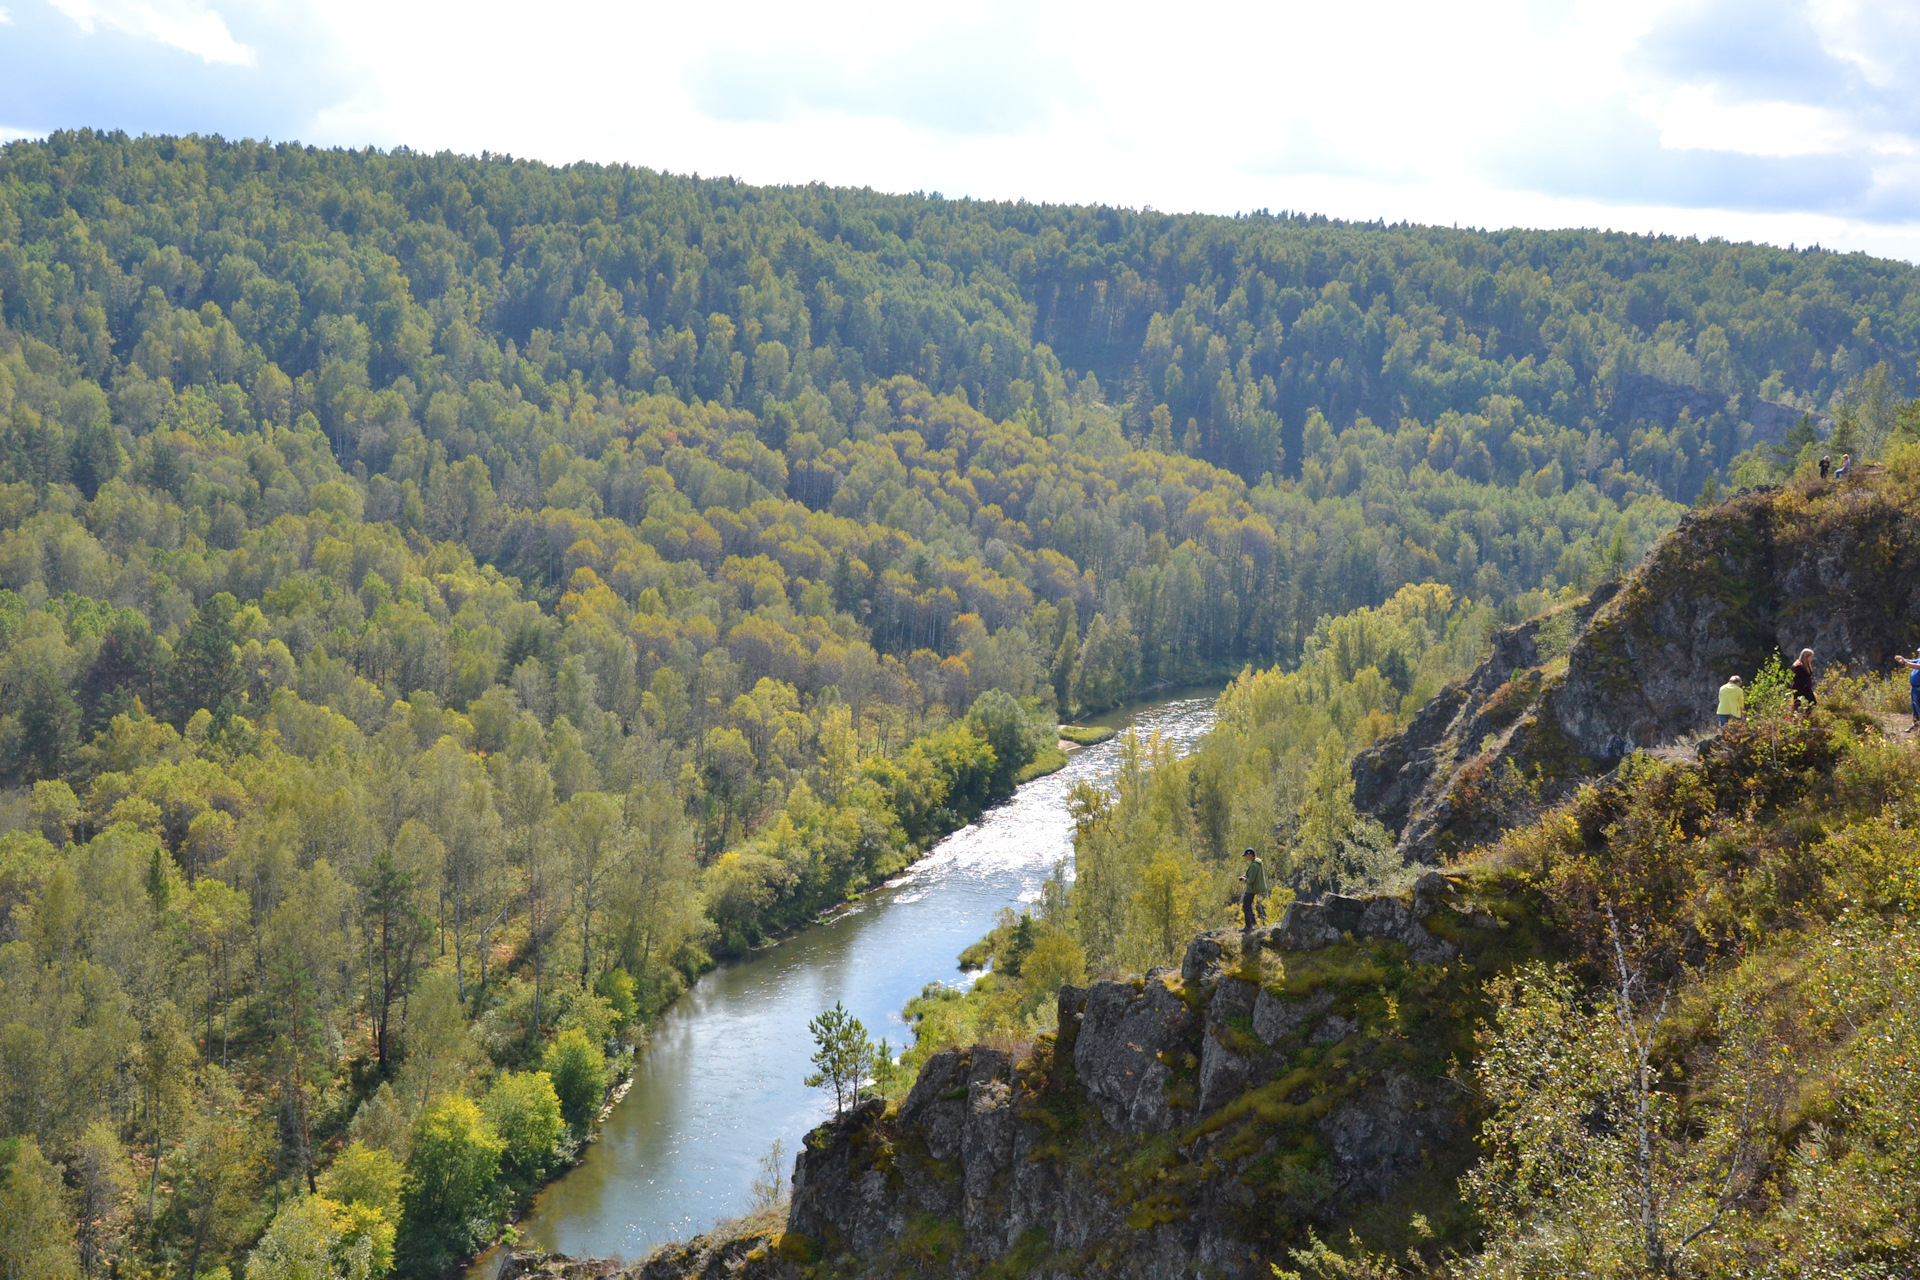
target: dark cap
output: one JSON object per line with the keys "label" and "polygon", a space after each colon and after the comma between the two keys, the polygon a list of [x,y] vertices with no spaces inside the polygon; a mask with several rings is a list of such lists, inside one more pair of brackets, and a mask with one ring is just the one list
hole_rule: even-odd
{"label": "dark cap", "polygon": [[1244,856],[1248,857],[1252,857],[1256,856],[1255,849],[1248,847],[1244,852]]}

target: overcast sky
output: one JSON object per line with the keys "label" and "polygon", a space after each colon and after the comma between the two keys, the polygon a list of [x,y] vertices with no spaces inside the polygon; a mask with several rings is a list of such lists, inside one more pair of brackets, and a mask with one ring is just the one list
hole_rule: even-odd
{"label": "overcast sky", "polygon": [[7,137],[77,126],[508,153],[560,163],[583,158],[768,182],[823,181],[996,198],[1100,202],[1228,213],[1259,208],[1480,226],[1596,226],[1860,249],[1920,261],[1920,0],[1570,0],[1566,2],[1155,4],[981,0],[967,5],[840,0],[804,5],[746,0],[723,5],[487,0],[0,0],[0,129]]}

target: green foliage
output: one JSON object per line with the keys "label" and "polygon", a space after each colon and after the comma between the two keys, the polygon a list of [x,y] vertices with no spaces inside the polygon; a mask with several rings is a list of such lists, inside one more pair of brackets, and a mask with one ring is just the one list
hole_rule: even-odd
{"label": "green foliage", "polygon": [[968,723],[994,753],[989,794],[1003,795],[1011,792],[1019,775],[1043,747],[1047,746],[1046,725],[1035,722],[1011,695],[1000,689],[991,689],[980,695],[968,713]]}
{"label": "green foliage", "polygon": [[930,984],[905,1010],[916,1035],[913,1046],[902,1057],[902,1065],[915,1069],[936,1051],[980,1042],[1017,1046],[1055,1029],[1059,988],[1087,981],[1085,953],[1070,928],[1063,868],[1056,868],[1056,874],[1044,883],[1037,909],[1018,913],[1004,908],[993,931],[961,953],[962,966],[976,969],[992,962],[992,971],[979,977],[964,993],[942,984]]}
{"label": "green foliage", "polygon": [[633,1020],[639,1010],[636,994],[637,986],[635,979],[622,968],[615,967],[602,972],[595,982],[594,992],[605,1000],[619,1021],[624,1024]]}
{"label": "green foliage", "polygon": [[750,1187],[754,1212],[777,1213],[784,1210],[789,1198],[789,1174],[784,1141],[776,1138],[757,1161],[758,1173]]}
{"label": "green foliage", "polygon": [[482,1104],[483,1115],[503,1145],[502,1158],[507,1171],[522,1183],[531,1183],[539,1177],[553,1159],[556,1146],[567,1133],[561,1100],[551,1076],[545,1071],[521,1073],[505,1072],[496,1077]]}
{"label": "green foliage", "polygon": [[857,1099],[859,1091],[874,1066],[875,1050],[862,1024],[837,1001],[834,1007],[815,1017],[808,1025],[816,1048],[811,1060],[817,1071],[805,1078],[806,1086],[830,1089],[834,1096],[836,1117]]}
{"label": "green foliage", "polygon": [[463,1095],[444,1096],[423,1111],[414,1128],[407,1175],[399,1251],[404,1268],[413,1273],[433,1274],[443,1271],[491,1237],[502,1207],[496,1186],[505,1144],[491,1131],[478,1107]]}
{"label": "green foliage", "polygon": [[1478,1082],[1491,1114],[1482,1128],[1483,1157],[1463,1184],[1489,1228],[1489,1238],[1473,1269],[1487,1274],[1557,1276],[1579,1271],[1603,1275],[1673,1274],[1695,1270],[1694,1249],[1735,1202],[1753,1192],[1765,1170],[1756,1145],[1764,1119],[1761,1110],[1779,1071],[1756,1043],[1755,1028],[1739,1007],[1723,1011],[1717,1080],[1731,1106],[1701,1107],[1689,1115],[1664,1083],[1652,1056],[1667,1002],[1648,1007],[1640,974],[1623,961],[1608,995],[1594,1008],[1564,971],[1531,966],[1491,986],[1500,1011],[1476,1065]]}
{"label": "green foliage", "polygon": [[395,1228],[380,1211],[364,1204],[345,1206],[318,1195],[295,1199],[282,1208],[248,1258],[245,1271],[246,1280],[377,1280],[392,1268]]}
{"label": "green foliage", "polygon": [[402,1207],[403,1165],[389,1151],[369,1147],[357,1140],[346,1147],[319,1177],[320,1193],[328,1199],[345,1206],[363,1205],[379,1211],[387,1221],[398,1223]]}
{"label": "green foliage", "polygon": [[1911,914],[1920,897],[1920,846],[1909,830],[1920,809],[1920,756],[1909,741],[1883,737],[1863,681],[1828,680],[1834,707],[1730,727],[1698,763],[1640,761],[1479,857],[1488,881],[1538,886],[1544,910],[1574,945],[1572,967],[1528,970],[1490,988],[1499,1010],[1483,1037],[1477,1072],[1489,1108],[1484,1159],[1464,1184],[1490,1230],[1486,1249],[1462,1269],[1501,1275],[1787,1274],[1895,1274],[1913,1261],[1910,1223],[1920,1202],[1912,1073],[1920,977],[1913,960]]}
{"label": "green foliage", "polygon": [[[1400,726],[1439,686],[1470,669],[1492,624],[1492,610],[1457,601],[1445,587],[1405,587],[1383,606],[1321,621],[1297,670],[1243,674],[1220,698],[1217,725],[1190,757],[1177,761],[1160,744],[1127,742],[1112,798],[1090,791],[1074,797],[1076,878],[1072,896],[1074,929],[1092,971],[1113,967],[1137,970],[1177,961],[1189,937],[1199,929],[1239,923],[1237,907],[1239,855],[1246,846],[1267,849],[1277,833],[1286,843],[1267,859],[1276,888],[1267,910],[1274,919],[1294,890],[1337,891],[1377,883],[1398,868],[1383,830],[1353,814],[1351,754]],[[1396,653],[1410,673],[1404,694],[1381,673]]]}
{"label": "green foliage", "polygon": [[1783,666],[1778,654],[1773,654],[1751,680],[1746,697],[1746,708],[1749,718],[1770,723],[1787,715],[1792,709],[1792,684],[1790,675]]}
{"label": "green foliage", "polygon": [[45,1159],[37,1143],[29,1138],[0,1142],[0,1276],[8,1280],[72,1280],[80,1274],[73,1224],[64,1211],[60,1172]]}
{"label": "green foliage", "polygon": [[607,1088],[605,1055],[599,1044],[577,1026],[562,1030],[546,1050],[538,1076],[548,1077],[548,1086],[557,1097],[561,1115],[574,1135],[585,1136],[598,1111]]}
{"label": "green foliage", "polygon": [[[0,1140],[32,1138],[50,1161],[116,1186],[115,1145],[142,1162],[148,1212],[88,1217],[81,1247],[133,1268],[230,1269],[262,1229],[261,1169],[318,1173],[345,1135],[401,1157],[420,1118],[493,1072],[529,1068],[550,1034],[605,1038],[658,1014],[717,953],[743,950],[885,878],[1050,757],[1053,720],[1163,684],[1280,666],[1236,683],[1214,744],[1178,768],[1140,746],[1114,801],[1080,801],[1078,904],[1035,914],[1031,947],[953,1021],[1016,1039],[1044,1028],[1060,981],[1161,955],[1218,912],[1227,853],[1280,836],[1317,885],[1374,875],[1333,794],[1295,840],[1321,742],[1337,731],[1343,758],[1405,719],[1476,645],[1494,608],[1535,609],[1633,558],[1731,458],[1756,394],[1822,406],[1898,471],[1913,406],[1899,401],[1909,269],[1832,255],[1604,236],[1471,233],[970,203],[813,188],[774,191],[610,169],[80,132],[0,148],[0,787]],[[1892,787],[1887,770],[1855,762],[1861,789]]]}
{"label": "green foliage", "polygon": [[1286,880],[1296,893],[1317,897],[1328,892],[1350,892],[1382,884],[1402,865],[1393,852],[1394,840],[1377,821],[1358,815],[1353,808],[1354,781],[1347,756],[1336,736],[1325,738],[1306,778],[1305,797],[1296,820],[1294,840],[1286,855]]}

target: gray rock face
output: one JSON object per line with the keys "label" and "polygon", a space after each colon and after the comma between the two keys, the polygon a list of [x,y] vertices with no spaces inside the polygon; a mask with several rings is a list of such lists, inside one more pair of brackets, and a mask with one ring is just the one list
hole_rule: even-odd
{"label": "gray rock face", "polygon": [[1098,982],[1088,993],[1074,1050],[1074,1064],[1079,1080],[1104,1120],[1115,1129],[1136,1132],[1163,1132],[1175,1121],[1165,1088],[1171,1070],[1164,1056],[1190,1050],[1200,1019],[1178,994],[1168,988],[1160,971],[1151,971],[1139,989],[1122,982]]}
{"label": "gray rock face", "polygon": [[1361,754],[1354,763],[1355,805],[1400,832],[1399,851],[1408,862],[1428,861],[1492,838],[1585,781],[1607,772],[1633,751],[1684,742],[1715,729],[1716,690],[1731,673],[1750,677],[1774,654],[1788,661],[1803,648],[1815,649],[1817,670],[1886,671],[1895,652],[1909,652],[1920,636],[1920,513],[1905,511],[1890,488],[1867,474],[1844,482],[1742,495],[1704,513],[1689,513],[1627,578],[1571,608],[1571,639],[1563,669],[1540,652],[1543,618],[1497,633],[1489,659],[1429,703],[1405,730]]}
{"label": "gray rock face", "polygon": [[[1412,905],[1387,896],[1365,899],[1331,895],[1321,903],[1290,903],[1280,924],[1265,932],[1252,934],[1274,950],[1313,951],[1353,938],[1397,942],[1409,947],[1410,958],[1419,963],[1443,963],[1457,955],[1456,947],[1434,936],[1420,924],[1416,913],[1432,906],[1417,891]],[[1444,878],[1436,875],[1421,880],[1430,895],[1441,892],[1430,883],[1434,878],[1444,885]]]}
{"label": "gray rock face", "polygon": [[1269,1047],[1276,1046],[1309,1025],[1331,1006],[1332,994],[1322,988],[1303,1000],[1283,1000],[1264,990],[1258,995],[1252,1014],[1252,1025],[1255,1034]]}
{"label": "gray rock face", "polygon": [[1382,1086],[1335,1110],[1317,1128],[1332,1152],[1332,1171],[1337,1193],[1354,1198],[1384,1198],[1424,1164],[1430,1150],[1457,1139],[1454,1125],[1446,1110],[1444,1086],[1437,1082],[1417,1082],[1403,1073],[1393,1073]]}
{"label": "gray rock face", "polygon": [[[1454,950],[1422,925],[1452,892],[1443,876],[1427,876],[1408,899],[1344,898],[1297,906],[1272,929],[1202,935],[1192,944],[1178,973],[1161,968],[1140,979],[1062,988],[1052,1065],[1021,1064],[984,1045],[934,1055],[893,1117],[871,1102],[811,1134],[797,1162],[789,1227],[834,1260],[835,1273],[877,1277],[929,1273],[970,1277],[1014,1253],[1046,1276],[1093,1275],[1139,1280],[1208,1275],[1235,1280],[1268,1280],[1272,1273],[1259,1241],[1280,1206],[1257,1180],[1277,1138],[1244,1138],[1247,1093],[1298,1074],[1296,1057],[1354,1036],[1361,1026],[1324,987],[1295,1000],[1242,976],[1243,945],[1287,953],[1374,939],[1404,946],[1414,963],[1444,963]],[[1442,1086],[1395,1069],[1360,1084],[1311,1125],[1328,1194],[1286,1204],[1287,1213],[1310,1219],[1351,1203],[1386,1196],[1429,1163],[1439,1145],[1458,1138],[1464,1115]],[[1197,1184],[1130,1183],[1121,1173],[1147,1140],[1174,1143],[1174,1167],[1208,1170]],[[952,1248],[934,1265],[901,1243],[936,1221],[953,1224]]]}
{"label": "gray rock face", "polygon": [[1242,1094],[1251,1082],[1254,1064],[1243,1046],[1235,1046],[1240,1037],[1232,1036],[1239,1019],[1251,1020],[1258,998],[1265,993],[1255,984],[1235,977],[1224,977],[1218,980],[1208,1007],[1206,1032],[1202,1037],[1198,1108],[1202,1115],[1210,1113]]}

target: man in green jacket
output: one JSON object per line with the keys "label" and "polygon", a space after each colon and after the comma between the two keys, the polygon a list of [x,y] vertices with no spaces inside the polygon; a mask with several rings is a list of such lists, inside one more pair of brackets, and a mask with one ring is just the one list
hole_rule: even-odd
{"label": "man in green jacket", "polygon": [[1265,916],[1264,900],[1268,892],[1268,885],[1265,867],[1252,848],[1247,848],[1244,853],[1247,868],[1240,879],[1245,886],[1241,902],[1244,919],[1244,930],[1251,931],[1256,925],[1256,912],[1263,921]]}

